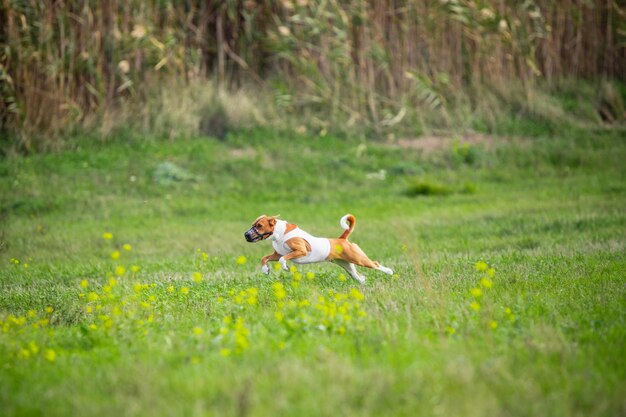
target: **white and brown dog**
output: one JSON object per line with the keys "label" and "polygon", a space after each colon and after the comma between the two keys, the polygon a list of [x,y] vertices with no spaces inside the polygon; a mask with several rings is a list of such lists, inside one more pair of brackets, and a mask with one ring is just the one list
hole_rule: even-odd
{"label": "white and brown dog", "polygon": [[243,235],[248,242],[257,242],[271,237],[274,249],[273,253],[262,258],[261,263],[263,272],[269,274],[268,261],[278,261],[284,270],[288,270],[287,260],[300,264],[304,264],[328,261],[334,262],[346,270],[350,276],[361,283],[365,283],[365,277],[356,271],[355,265],[363,266],[381,271],[392,276],[393,271],[377,262],[370,260],[357,244],[348,241],[348,237],[354,229],[355,223],[355,217],[349,213],[341,218],[340,224],[345,230],[339,238],[333,239],[315,237],[297,227],[298,226],[279,219],[275,216],[260,215],[253,223],[252,227]]}

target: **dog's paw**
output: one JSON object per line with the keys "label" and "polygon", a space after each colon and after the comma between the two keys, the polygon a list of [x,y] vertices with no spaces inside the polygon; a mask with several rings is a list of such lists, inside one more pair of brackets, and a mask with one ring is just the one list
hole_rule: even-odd
{"label": "dog's paw", "polygon": [[267,275],[271,274],[270,273],[270,269],[268,265],[266,264],[264,265],[262,265],[261,269],[263,273],[265,273]]}
{"label": "dog's paw", "polygon": [[392,275],[394,274],[393,270],[387,267],[380,265],[378,269],[382,272],[388,275]]}
{"label": "dog's paw", "polygon": [[287,265],[287,261],[282,257],[278,259],[282,269],[286,271],[289,271],[289,267]]}

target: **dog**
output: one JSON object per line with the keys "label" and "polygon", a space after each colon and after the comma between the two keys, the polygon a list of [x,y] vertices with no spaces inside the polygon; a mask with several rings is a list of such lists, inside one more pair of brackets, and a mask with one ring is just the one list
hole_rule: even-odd
{"label": "dog", "polygon": [[369,259],[357,244],[350,242],[348,238],[354,229],[356,220],[352,214],[347,214],[340,219],[340,225],[345,229],[342,235],[336,239],[315,237],[304,231],[296,225],[283,220],[279,220],[277,216],[260,215],[253,223],[251,228],[244,233],[246,241],[253,243],[271,238],[274,251],[271,255],[264,256],[261,260],[261,267],[264,274],[269,274],[270,270],[267,264],[270,261],[278,261],[283,269],[288,271],[287,260],[299,264],[305,264],[329,261],[338,265],[347,271],[352,278],[362,284],[365,282],[365,277],[357,272],[355,265],[361,266],[377,270],[389,275],[393,275],[393,270]]}

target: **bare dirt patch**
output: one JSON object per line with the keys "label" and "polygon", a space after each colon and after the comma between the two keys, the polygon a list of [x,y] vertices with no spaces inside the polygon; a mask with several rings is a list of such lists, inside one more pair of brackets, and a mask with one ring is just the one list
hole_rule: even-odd
{"label": "bare dirt patch", "polygon": [[487,150],[491,150],[496,147],[496,143],[509,143],[510,139],[499,137],[497,138],[489,135],[481,134],[463,134],[465,135],[445,136],[437,136],[429,135],[416,138],[402,138],[390,144],[390,146],[421,151],[426,154],[439,152],[447,150],[455,144],[462,145],[476,145],[484,147]]}
{"label": "bare dirt patch", "polygon": [[229,152],[231,156],[235,159],[249,159],[255,157],[257,153],[255,149],[250,147],[246,147],[248,148],[239,148],[231,149]]}

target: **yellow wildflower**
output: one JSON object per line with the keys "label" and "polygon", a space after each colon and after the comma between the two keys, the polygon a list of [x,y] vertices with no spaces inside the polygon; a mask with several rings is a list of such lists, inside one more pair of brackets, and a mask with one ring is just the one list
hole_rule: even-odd
{"label": "yellow wildflower", "polygon": [[194,282],[198,283],[202,281],[202,274],[198,272],[195,272],[192,274],[192,278]]}
{"label": "yellow wildflower", "polygon": [[140,267],[136,265],[132,265],[130,269],[132,273],[137,273],[140,269]]}
{"label": "yellow wildflower", "polygon": [[281,269],[281,265],[279,263],[275,263],[274,265],[274,269],[278,271]]}
{"label": "yellow wildflower", "polygon": [[493,278],[495,274],[495,270],[494,268],[490,268],[486,271],[488,275],[492,278]]}
{"label": "yellow wildflower", "polygon": [[89,284],[88,280],[84,279],[80,281],[80,287],[82,288],[86,288],[90,285]]}
{"label": "yellow wildflower", "polygon": [[278,282],[277,282],[272,285],[272,286],[274,290],[274,295],[277,300],[281,300],[285,298],[286,298],[286,292],[282,283]]}
{"label": "yellow wildflower", "polygon": [[117,250],[116,250],[111,253],[111,257],[113,260],[117,260],[120,256],[120,252]]}
{"label": "yellow wildflower", "polygon": [[115,274],[118,276],[123,276],[125,274],[126,270],[123,266],[120,265],[115,268]]}
{"label": "yellow wildflower", "polygon": [[103,232],[102,238],[106,240],[110,240],[113,239],[113,234],[109,232],[105,232],[104,234]]}
{"label": "yellow wildflower", "polygon": [[91,306],[87,306],[86,308],[86,312],[89,314],[93,313],[93,307]]}
{"label": "yellow wildflower", "polygon": [[480,281],[481,286],[482,286],[487,289],[491,288],[492,286],[492,280],[486,277],[483,277]]}
{"label": "yellow wildflower", "polygon": [[54,308],[50,306],[49,306],[45,308],[45,312],[49,314],[53,312],[54,310]]}
{"label": "yellow wildflower", "polygon": [[246,349],[249,347],[249,343],[244,334],[235,334],[235,341],[236,345],[242,349]]}
{"label": "yellow wildflower", "polygon": [[306,274],[306,278],[309,280],[313,280],[315,278],[315,274],[312,272],[307,272]]}
{"label": "yellow wildflower", "polygon": [[469,305],[471,309],[475,311],[479,311],[481,307],[479,303],[475,301]]}
{"label": "yellow wildflower", "polygon": [[44,358],[48,361],[50,362],[54,362],[56,359],[56,353],[55,351],[51,349],[47,349],[44,354]]}
{"label": "yellow wildflower", "polygon": [[231,351],[231,350],[227,348],[223,348],[222,350],[221,348],[219,352],[221,356],[226,357],[230,355]]}
{"label": "yellow wildflower", "polygon": [[479,288],[472,288],[470,291],[471,295],[476,298],[480,297],[482,294],[482,290]]}
{"label": "yellow wildflower", "polygon": [[488,268],[488,264],[483,261],[478,261],[474,266],[477,271],[486,271]]}
{"label": "yellow wildflower", "polygon": [[450,326],[446,326],[445,330],[448,335],[452,335],[457,332],[455,328]]}
{"label": "yellow wildflower", "polygon": [[181,293],[186,295],[187,294],[189,293],[189,288],[187,287],[182,287],[180,290]]}
{"label": "yellow wildflower", "polygon": [[118,282],[116,278],[110,277],[108,281],[109,282],[109,286],[113,287],[117,285]]}
{"label": "yellow wildflower", "polygon": [[247,258],[245,256],[241,255],[236,258],[236,262],[238,265],[242,265],[246,263],[247,262]]}
{"label": "yellow wildflower", "polygon": [[98,328],[96,324],[93,323],[88,326],[90,330],[97,330]]}
{"label": "yellow wildflower", "polygon": [[235,304],[242,304],[244,300],[245,292],[241,291],[239,294],[233,297],[233,300]]}
{"label": "yellow wildflower", "polygon": [[354,299],[360,301],[364,299],[365,297],[358,289],[354,288],[353,287],[350,291],[350,296]]}
{"label": "yellow wildflower", "polygon": [[193,330],[193,334],[198,336],[203,334],[203,329],[199,327],[194,327]]}
{"label": "yellow wildflower", "polygon": [[172,286],[168,286],[167,288],[167,292],[169,293],[173,293],[174,291],[174,287]]}
{"label": "yellow wildflower", "polygon": [[34,310],[28,310],[27,315],[30,318],[34,318],[36,314]]}
{"label": "yellow wildflower", "polygon": [[293,265],[291,265],[289,269],[290,272],[292,273],[296,273],[297,271],[297,267]]}
{"label": "yellow wildflower", "polygon": [[339,275],[338,279],[341,281],[346,281],[346,277],[343,273]]}
{"label": "yellow wildflower", "polygon": [[496,321],[492,320],[489,323],[489,327],[492,329],[496,329],[498,327],[498,323]]}
{"label": "yellow wildflower", "polygon": [[277,321],[282,322],[284,318],[284,316],[282,312],[278,311],[274,314]]}
{"label": "yellow wildflower", "polygon": [[132,248],[130,244],[127,243],[122,246],[122,248],[126,251],[131,251]]}

